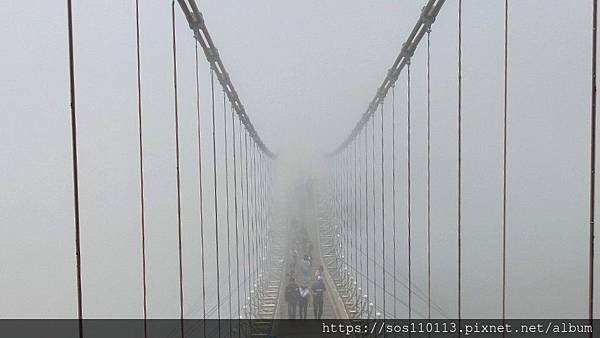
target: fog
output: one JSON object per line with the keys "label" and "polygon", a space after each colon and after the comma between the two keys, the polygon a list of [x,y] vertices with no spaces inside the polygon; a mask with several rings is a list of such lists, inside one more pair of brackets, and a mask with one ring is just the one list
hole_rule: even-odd
{"label": "fog", "polygon": [[[588,247],[591,48],[591,6],[589,1],[511,0],[509,29],[507,315],[516,318],[542,317],[577,318],[587,315],[587,253]],[[219,53],[260,137],[279,157],[272,163],[277,199],[285,198],[285,187],[302,178],[313,177],[317,190],[328,193],[332,164],[324,155],[343,141],[368,106],[426,2],[414,0],[246,1],[198,1]],[[66,16],[65,1],[11,1],[0,2],[0,39],[2,43],[0,105],[0,318],[73,318],[77,316]],[[141,318],[142,310],[135,27],[135,1],[75,1],[74,6],[75,65],[78,121],[84,318]],[[503,83],[503,0],[463,0],[463,317],[499,317],[500,311]],[[148,314],[150,318],[177,318],[179,314],[175,138],[170,1],[140,1],[142,98],[144,137],[148,286]],[[431,165],[432,299],[448,317],[456,317],[457,87],[457,0],[446,1],[431,32]],[[180,8],[176,6],[178,88],[180,127],[184,282],[186,317],[201,318],[202,292],[194,39]],[[203,206],[206,270],[207,308],[216,305],[215,218],[219,223],[220,248],[227,246],[224,178],[232,179],[232,144],[229,138],[226,177],[222,93],[216,81],[218,215],[214,214],[210,71],[204,55],[200,53],[200,91]],[[427,286],[426,245],[426,52],[423,40],[412,60],[411,182],[413,284],[423,291]],[[375,183],[384,165],[386,206],[384,234],[379,222],[375,237],[389,239],[395,207],[399,279],[406,280],[406,213],[407,209],[406,122],[406,75],[403,71],[395,88],[396,138],[396,203],[391,202],[391,99],[387,97],[384,108],[385,163],[380,162],[380,116],[376,115]],[[241,265],[228,264],[226,253],[220,255],[221,285],[226,285]],[[275,200],[275,213],[285,220],[285,204]],[[376,260],[393,255],[390,244],[376,254]],[[382,185],[375,185],[378,202]],[[415,308],[422,312],[424,304],[416,302]]]}

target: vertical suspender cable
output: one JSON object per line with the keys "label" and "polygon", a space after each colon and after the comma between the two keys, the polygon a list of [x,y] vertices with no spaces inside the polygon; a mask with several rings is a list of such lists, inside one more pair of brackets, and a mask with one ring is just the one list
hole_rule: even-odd
{"label": "vertical suspender cable", "polygon": [[[249,140],[249,170],[248,185],[249,183],[248,198],[249,207],[248,216],[249,216],[248,220],[250,228],[251,240],[252,257],[253,269],[253,279],[250,286],[251,286],[251,298],[253,298],[254,285],[258,279],[257,267],[258,263],[258,258],[256,248],[256,238],[255,217],[254,194],[254,181],[255,177],[253,164],[254,150],[254,142],[251,137]],[[257,306],[254,298],[253,303],[255,307]]]}
{"label": "vertical suspender cable", "polygon": [[385,249],[385,187],[384,168],[385,164],[384,159],[384,105],[382,100],[381,107],[381,191],[382,213],[381,217],[382,223],[382,269],[383,307],[383,317],[385,320],[386,314],[386,277],[385,273],[386,271],[385,256],[386,258]]}
{"label": "vertical suspender cable", "polygon": [[263,161],[262,152],[258,151],[258,165],[259,181],[258,189],[259,207],[259,220],[260,236],[259,247],[261,251],[261,274],[263,277],[266,272],[267,261],[266,260],[266,249],[267,245],[265,235],[264,212],[264,190],[263,192],[264,185],[263,174],[264,176],[263,167]]}
{"label": "vertical suspender cable", "polygon": [[74,58],[73,18],[72,11],[72,0],[67,0],[68,37],[69,55],[69,70],[70,102],[71,131],[72,153],[73,182],[74,210],[75,238],[76,263],[77,285],[77,299],[78,329],[79,337],[83,338],[83,321],[82,298],[82,285],[80,239],[80,214],[79,191],[78,166],[77,139],[76,106]]}
{"label": "vertical suspender cable", "polygon": [[[237,299],[237,303],[238,319],[242,318],[241,317],[240,294],[240,276],[239,271],[240,267],[239,258],[239,238],[238,215],[238,203],[237,180],[237,163],[236,148],[236,144],[235,113],[233,108],[231,111],[232,128],[233,152],[233,167],[234,173],[233,177],[234,181],[234,207],[235,215],[234,219],[235,225],[236,251],[236,277]],[[239,320],[238,322],[238,333],[239,331]]]}
{"label": "vertical suspender cable", "polygon": [[248,222],[250,231],[251,255],[253,257],[251,261],[252,263],[252,271],[253,279],[250,284],[250,297],[253,298],[254,292],[254,284],[258,277],[257,270],[257,262],[258,258],[256,254],[256,238],[255,219],[254,196],[253,192],[254,180],[253,161],[254,147],[254,143],[251,137],[249,147],[250,151],[249,156],[249,163],[248,190],[248,201],[249,205],[248,212]]}
{"label": "vertical suspender cable", "polygon": [[343,200],[344,222],[344,229],[343,227],[344,235],[344,257],[345,269],[343,277],[344,281],[347,276],[346,272],[349,267],[348,254],[348,153],[346,149],[343,155],[343,169],[344,171],[343,176],[344,181]]}
{"label": "vertical suspender cable", "polygon": [[[257,154],[256,153],[257,159],[257,201],[258,205],[257,212],[257,219],[259,231],[259,238],[258,247],[260,251],[261,256],[260,265],[260,275],[259,286],[261,286],[264,279],[264,275],[267,264],[265,257],[265,236],[263,218],[263,204],[262,183],[263,179],[262,178],[262,158],[260,149],[257,144],[256,148]],[[261,304],[259,301],[259,305]]]}
{"label": "vertical suspender cable", "polygon": [[[267,223],[267,212],[266,199],[267,195],[266,188],[266,158],[262,151],[260,152],[261,174],[261,220],[263,236],[263,256],[270,267],[269,250],[270,246],[269,239],[269,235]],[[263,269],[263,276],[267,271],[265,266]]]}
{"label": "vertical suspender cable", "polygon": [[345,242],[344,225],[344,206],[343,206],[345,186],[344,183],[344,174],[343,161],[344,153],[340,153],[338,157],[338,163],[339,181],[338,185],[339,189],[338,194],[338,203],[340,227],[339,228],[340,236],[339,240],[340,242],[340,246],[339,248],[340,252],[341,264],[345,264],[345,258],[343,254],[345,249],[344,246]]}
{"label": "vertical suspender cable", "polygon": [[268,160],[264,153],[261,152],[261,159],[262,167],[261,165],[262,179],[262,196],[263,216],[262,223],[263,221],[264,243],[265,247],[264,252],[270,269],[271,264],[270,255],[270,251],[271,245],[270,240],[268,220],[268,204],[267,197],[268,199],[267,182],[267,170]]}
{"label": "vertical suspender cable", "polygon": [[[257,210],[256,181],[257,177],[256,168],[256,144],[254,141],[252,144],[252,164],[251,168],[252,172],[252,188],[253,196],[252,200],[253,214],[253,229],[255,257],[254,264],[255,262],[255,282],[258,283],[259,279],[259,275],[260,255],[258,247],[258,235],[256,218],[257,214]],[[260,305],[258,301],[256,303],[257,307]],[[255,284],[252,285],[255,287]]]}
{"label": "vertical suspender cable", "polygon": [[502,219],[502,319],[506,319],[506,236],[507,206],[507,143],[508,101],[508,11],[509,5],[508,0],[505,0],[504,17],[504,89],[503,106],[504,110],[503,127],[503,174]]}
{"label": "vertical suspender cable", "polygon": [[249,193],[248,158],[248,134],[245,129],[244,136],[244,153],[245,161],[244,159],[245,173],[244,172],[245,179],[246,192],[245,195],[246,225],[247,245],[248,269],[248,291],[249,293],[247,299],[249,299],[249,319],[252,319],[252,298],[250,292],[252,289],[252,268],[251,264],[252,260],[251,253],[250,230],[249,198]]}
{"label": "vertical suspender cable", "polygon": [[[262,207],[261,184],[260,157],[260,150],[257,144],[255,144],[255,150],[256,172],[256,199],[257,209],[256,213],[257,221],[258,235],[257,248],[259,251],[260,256],[259,265],[260,270],[259,275],[258,285],[260,286],[263,278],[263,271],[266,264],[264,257],[263,237],[262,220]],[[256,302],[260,307],[261,303]]]}
{"label": "vertical suspender cable", "polygon": [[183,282],[182,242],[181,204],[181,190],[180,167],[179,131],[178,101],[177,82],[177,65],[176,42],[175,9],[175,3],[173,0],[171,5],[172,23],[172,37],[173,59],[173,73],[174,95],[175,130],[176,152],[177,197],[177,212],[178,234],[178,249],[179,271],[179,278],[180,324],[181,336],[184,337],[184,305]]}
{"label": "vertical suspender cable", "polygon": [[[351,180],[350,184],[351,188],[351,198],[352,220],[352,234],[353,236],[351,240],[353,253],[351,253],[353,258],[353,263],[352,268],[356,274],[357,261],[356,248],[357,248],[356,237],[356,184],[355,160],[356,162],[355,151],[351,148],[348,149],[351,154]],[[356,145],[354,142],[353,144],[354,148]],[[356,282],[356,280],[353,281]]]}
{"label": "vertical suspender cable", "polygon": [[254,258],[251,260],[252,264],[252,269],[253,279],[250,284],[250,297],[253,299],[254,283],[257,279],[257,265],[256,244],[256,237],[254,207],[254,195],[253,193],[254,179],[253,163],[254,145],[253,140],[254,139],[250,138],[249,170],[248,183],[248,201],[249,205],[248,212],[248,222],[250,231],[251,255]]}
{"label": "vertical suspender cable", "polygon": [[[363,244],[362,227],[359,225],[362,221],[362,213],[363,208],[362,203],[362,165],[362,156],[359,151],[361,145],[360,138],[362,135],[362,130],[358,137],[356,143],[356,149],[359,159],[357,165],[357,174],[359,182],[357,186],[358,190],[358,210],[357,231],[359,231],[359,249],[358,247],[359,258],[360,284],[361,292],[364,287],[363,278],[364,273],[363,270]],[[357,297],[363,297],[362,291]]]}
{"label": "vertical suspender cable", "polygon": [[146,249],[145,222],[145,209],[144,186],[143,153],[143,140],[142,117],[141,76],[140,45],[139,3],[140,1],[136,0],[135,5],[136,35],[136,59],[137,81],[138,119],[139,158],[140,190],[140,212],[141,240],[142,266],[142,284],[143,306],[144,332],[144,337],[147,337],[147,290],[146,267],[146,257],[145,253]]}
{"label": "vertical suspender cable", "polygon": [[408,318],[411,319],[412,315],[412,284],[411,253],[411,118],[411,74],[410,59],[407,64],[407,231],[408,253]]}
{"label": "vertical suspender cable", "polygon": [[206,285],[205,262],[205,256],[204,252],[205,248],[204,233],[203,197],[202,170],[201,126],[200,111],[200,102],[199,79],[198,50],[198,44],[196,40],[195,45],[195,65],[196,87],[196,99],[197,121],[197,132],[198,154],[199,200],[199,213],[201,248],[201,263],[202,285],[203,319],[206,319],[207,314],[206,305]]}
{"label": "vertical suspender cable", "polygon": [[249,257],[247,249],[247,232],[245,212],[244,204],[245,195],[244,188],[246,177],[243,165],[244,157],[242,153],[244,147],[242,147],[243,141],[242,135],[245,135],[243,127],[241,120],[240,121],[239,141],[240,163],[240,199],[241,197],[240,205],[241,209],[240,211],[242,230],[242,250],[244,257],[244,261],[242,265],[245,282],[244,283],[244,304],[248,298],[247,289],[247,284],[250,279],[249,274],[250,270],[249,263]]}
{"label": "vertical suspender cable", "polygon": [[369,267],[369,129],[365,127],[365,238],[367,253],[367,301],[370,302],[371,296],[370,290]]}
{"label": "vertical suspender cable", "polygon": [[349,177],[350,173],[349,172],[349,151],[350,150],[346,149],[344,158],[345,162],[344,166],[345,174],[345,192],[344,194],[345,214],[345,260],[347,269],[344,273],[344,278],[348,277],[347,271],[351,270],[350,269],[349,242],[349,228],[350,230],[349,221],[350,208],[349,198],[350,182]]}
{"label": "vertical suspender cable", "polygon": [[358,209],[359,209],[357,204],[358,200],[358,195],[357,193],[359,189],[358,182],[358,162],[357,155],[358,153],[359,139],[357,138],[354,143],[354,176],[353,174],[354,182],[354,190],[353,188],[354,196],[354,234],[355,264],[354,268],[355,274],[355,280],[356,286],[354,287],[355,291],[355,303],[356,305],[359,296],[358,289],[358,280],[359,276],[358,269],[360,258],[358,249],[359,245],[358,240],[358,226],[359,218]]}
{"label": "vertical suspender cable", "polygon": [[[229,197],[229,172],[228,163],[229,159],[228,154],[228,146],[227,119],[227,109],[226,94],[224,90],[223,95],[223,112],[224,134],[224,144],[225,166],[225,177],[226,199],[226,207],[227,239],[227,245],[228,277],[228,288],[229,310],[229,319],[232,319],[231,275],[231,267],[230,238],[231,240],[230,231],[230,220]],[[230,337],[232,333],[231,321],[230,324]]]}
{"label": "vertical suspender cable", "polygon": [[[372,151],[372,195],[373,201],[372,205],[373,209],[373,258],[375,261],[376,257],[376,203],[375,180],[375,163],[376,159],[375,154],[375,115],[373,114],[371,118],[372,136],[372,141],[371,145]],[[377,266],[374,260],[373,266],[374,270],[373,276],[374,292],[374,310],[376,314],[377,307],[377,273],[376,268]]]}
{"label": "vertical suspender cable", "polygon": [[369,262],[369,202],[369,190],[368,185],[369,181],[368,168],[368,128],[365,128],[364,147],[365,145],[365,223],[366,245],[366,276],[367,288],[366,292],[367,296],[367,301],[370,302],[370,293]]}
{"label": "vertical suspender cable", "polygon": [[[260,219],[261,206],[260,203],[260,172],[259,153],[259,149],[257,143],[254,143],[253,149],[254,155],[254,183],[253,187],[254,191],[255,220],[256,241],[257,259],[257,280],[256,287],[260,286],[262,278],[263,260],[263,253],[261,244],[262,242],[262,231]],[[257,306],[260,307],[261,303],[257,301]],[[258,289],[254,290],[258,292]]]}
{"label": "vertical suspender cable", "polygon": [[345,163],[346,153],[344,152],[341,157],[342,175],[341,207],[342,215],[342,227],[341,231],[343,231],[343,236],[342,241],[343,245],[342,250],[342,255],[343,259],[342,260],[345,267],[347,270],[347,255],[345,254],[347,243],[347,228],[346,224],[347,222],[347,218],[346,207],[347,207],[345,199],[346,197],[347,184],[346,177],[346,168]]}
{"label": "vertical suspender cable", "polygon": [[[256,217],[257,239],[257,247],[259,258],[258,263],[259,273],[258,286],[260,286],[262,281],[262,275],[265,264],[264,257],[263,236],[261,216],[262,211],[261,192],[260,194],[261,182],[260,159],[260,152],[257,144],[255,144],[255,190]],[[260,302],[256,302],[260,306]]]}
{"label": "vertical suspender cable", "polygon": [[351,145],[347,149],[348,157],[347,155],[348,167],[348,199],[349,207],[348,205],[349,214],[348,231],[349,243],[348,247],[349,251],[348,257],[350,262],[350,266],[348,272],[348,279],[350,280],[352,268],[356,265],[355,264],[353,253],[354,246],[352,233],[353,227],[352,228],[354,210],[353,209],[353,187],[352,183],[353,181],[352,177],[353,173],[352,160],[352,156]]}
{"label": "vertical suspender cable", "polygon": [[247,195],[247,201],[249,206],[247,215],[248,223],[250,234],[249,240],[250,246],[250,256],[253,257],[251,261],[252,276],[253,278],[250,283],[250,296],[252,300],[254,287],[253,289],[254,282],[257,278],[256,268],[257,262],[255,237],[256,237],[254,217],[254,207],[253,203],[254,199],[253,192],[254,179],[253,166],[253,140],[254,139],[250,138],[249,147],[249,173],[247,181],[248,186]]}
{"label": "vertical suspender cable", "polygon": [[461,240],[462,240],[461,224],[462,210],[462,0],[459,0],[458,5],[458,171],[457,212],[457,222],[458,270],[458,297],[457,301],[458,319],[461,320],[461,300],[462,252]]}
{"label": "vertical suspender cable", "polygon": [[341,176],[340,172],[339,155],[334,158],[335,172],[335,193],[334,197],[335,199],[334,204],[335,208],[336,230],[336,251],[335,249],[336,257],[336,265],[337,267],[341,266],[341,262],[339,262],[341,253],[340,254],[341,232],[341,214],[339,198],[341,186],[340,188],[340,176]]}
{"label": "vertical suspender cable", "polygon": [[337,198],[338,190],[338,179],[339,175],[338,168],[338,160],[336,155],[333,159],[333,206],[334,210],[333,211],[334,215],[335,233],[334,241],[335,247],[334,254],[335,252],[336,267],[338,260],[338,246],[339,224],[339,218]]}
{"label": "vertical suspender cable", "polygon": [[431,160],[431,146],[430,142],[431,136],[431,95],[430,60],[431,60],[430,53],[430,38],[431,28],[429,27],[427,31],[427,80],[426,78],[427,84],[427,277],[428,281],[427,292],[428,319],[431,319],[431,195],[430,191],[431,181],[431,172],[430,168]]}
{"label": "vertical suspender cable", "polygon": [[395,145],[396,141],[395,132],[395,84],[392,87],[392,202],[393,206],[392,210],[393,230],[393,271],[394,279],[393,292],[394,304],[393,308],[394,318],[397,319],[397,304],[396,261],[396,189],[395,168],[395,164],[396,160],[395,155]]}
{"label": "vertical suspender cable", "polygon": [[345,201],[346,195],[347,186],[346,177],[346,168],[345,164],[346,152],[342,153],[340,160],[342,162],[340,163],[342,172],[341,182],[342,186],[341,195],[341,199],[342,225],[342,230],[341,228],[342,234],[342,260],[345,267],[347,270],[347,256],[345,253],[347,241],[346,242],[347,234],[347,229],[346,224],[347,220],[346,205]]}
{"label": "vertical suspender cable", "polygon": [[[596,95],[597,87],[596,88],[597,55],[597,0],[593,0],[593,11],[592,50],[592,78],[591,113],[591,133],[590,182],[590,217],[589,240],[589,311],[588,316],[591,321],[593,318],[593,298],[594,294],[593,290],[594,284],[594,237],[595,205],[595,164],[596,158],[595,154],[596,148]],[[590,337],[593,337],[592,333],[590,333]]]}
{"label": "vertical suspender cable", "polygon": [[[220,297],[220,269],[219,252],[218,209],[217,180],[217,173],[216,169],[217,163],[216,152],[215,119],[215,103],[214,80],[214,70],[211,65],[211,102],[212,108],[212,130],[213,152],[213,169],[214,199],[215,227],[215,236],[216,266],[217,297],[217,318],[221,320],[220,304],[221,306]],[[220,334],[220,325],[218,325],[219,336]]]}
{"label": "vertical suspender cable", "polygon": [[343,205],[344,189],[345,189],[344,184],[343,158],[344,155],[343,152],[338,155],[338,162],[337,160],[339,178],[338,179],[338,201],[339,227],[339,231],[340,235],[339,240],[339,245],[340,269],[343,264],[345,267],[345,258],[343,254],[345,248],[343,247],[345,238],[343,233],[344,229],[344,209]]}

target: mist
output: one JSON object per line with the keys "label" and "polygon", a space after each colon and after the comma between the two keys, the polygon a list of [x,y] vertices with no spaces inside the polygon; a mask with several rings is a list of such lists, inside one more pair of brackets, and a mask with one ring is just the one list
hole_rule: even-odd
{"label": "mist", "polygon": [[[511,318],[581,318],[587,315],[591,49],[591,6],[589,1],[523,0],[511,2],[509,27],[507,239],[507,316]],[[312,179],[319,208],[330,205],[334,163],[327,155],[345,139],[365,110],[420,14],[424,1],[315,1],[199,1],[200,9],[230,76],[259,135],[277,156],[272,163],[274,228],[285,228],[292,212],[286,201],[290,187],[302,180]],[[0,296],[0,318],[77,318],[66,11],[63,1],[0,2],[0,40],[3,44],[0,90]],[[84,318],[141,318],[142,312],[135,11],[135,1],[80,1],[74,3],[75,66],[78,118]],[[498,318],[501,310],[501,257],[503,73],[503,0],[463,0],[463,212],[463,318]],[[184,283],[186,318],[202,318],[202,301],[210,309],[215,309],[217,284],[225,291],[242,265],[233,264],[225,248],[233,255],[233,234],[226,236],[227,218],[234,220],[233,149],[244,145],[232,136],[231,108],[223,102],[223,91],[215,80],[215,144],[212,140],[211,68],[199,49],[199,101],[196,100],[195,41],[184,16],[176,5],[176,20]],[[171,14],[170,1],[140,1],[141,61],[149,318],[179,318],[176,167]],[[446,1],[431,31],[431,164],[432,300],[439,309],[435,317],[456,317],[457,269],[457,1]],[[383,136],[380,113],[375,115],[375,156],[367,163],[374,166],[374,197],[385,196],[385,217],[377,209],[375,237],[388,242],[394,226],[397,233],[397,279],[407,281],[407,74],[403,71],[394,89],[394,108],[389,94],[384,103]],[[411,66],[411,140],[412,284],[423,291],[427,286],[426,50],[424,40],[416,51]],[[394,255],[390,244],[374,252],[375,262]],[[217,281],[216,241],[222,250],[218,258],[221,280]],[[202,249],[206,260],[204,284],[201,269]],[[196,119],[198,101],[200,112],[200,144]],[[395,112],[395,141],[392,136],[391,111]],[[424,302],[415,301],[415,311],[424,312]],[[383,164],[378,142],[385,139]],[[204,248],[201,244],[200,222],[204,225]],[[222,310],[226,318],[230,313],[228,303]]]}

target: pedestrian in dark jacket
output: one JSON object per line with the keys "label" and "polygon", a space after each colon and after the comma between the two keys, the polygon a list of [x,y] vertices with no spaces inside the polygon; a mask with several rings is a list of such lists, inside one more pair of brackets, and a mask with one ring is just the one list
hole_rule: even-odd
{"label": "pedestrian in dark jacket", "polygon": [[309,288],[305,286],[301,286],[299,290],[299,296],[300,294],[299,301],[299,315],[301,319],[306,319],[307,317],[308,300],[309,296]]}
{"label": "pedestrian in dark jacket", "polygon": [[326,290],[325,284],[321,276],[319,274],[316,281],[312,285],[311,289],[313,294],[313,310],[315,319],[321,319],[323,311],[323,297]]}
{"label": "pedestrian in dark jacket", "polygon": [[298,304],[299,298],[299,290],[298,286],[295,282],[295,280],[292,276],[285,290],[285,299],[288,304],[288,319],[296,319],[296,308]]}

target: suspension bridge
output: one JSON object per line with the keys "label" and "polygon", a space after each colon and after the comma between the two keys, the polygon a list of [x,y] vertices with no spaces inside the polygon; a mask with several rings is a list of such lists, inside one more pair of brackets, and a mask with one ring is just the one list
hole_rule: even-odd
{"label": "suspension bridge", "polygon": [[[322,155],[322,171],[291,179],[281,176],[280,155],[271,149],[263,139],[245,107],[208,28],[202,12],[195,0],[176,0],[170,5],[169,91],[157,95],[172,95],[173,157],[174,179],[177,228],[162,231],[173,232],[176,239],[176,267],[178,312],[181,325],[169,335],[185,337],[204,330],[204,336],[268,336],[279,329],[273,319],[289,318],[285,290],[291,276],[310,287],[318,273],[326,284],[323,318],[356,319],[459,319],[464,318],[465,238],[464,218],[465,180],[469,179],[464,169],[464,104],[469,98],[463,90],[465,56],[463,52],[464,10],[469,1],[427,0],[388,70],[382,69],[383,80],[355,125],[337,147]],[[436,20],[456,15],[455,73],[452,79],[456,84],[454,112],[444,129],[455,136],[455,153],[449,154],[455,167],[444,169],[456,174],[447,184],[455,189],[455,213],[445,221],[444,245],[455,247],[455,255],[436,256],[434,248],[440,239],[432,227],[435,208],[435,144],[432,140],[432,122],[437,116],[434,105],[436,70],[430,64],[435,55]],[[502,0],[503,20],[501,90],[501,138],[497,156],[501,167],[499,196],[500,206],[498,273],[498,319],[510,319],[510,232],[520,232],[511,225],[509,214],[518,205],[509,203],[511,147],[520,147],[511,137],[510,84],[511,0]],[[79,115],[76,30],[71,0],[67,0],[71,159],[77,308],[79,336],[85,338],[86,288],[86,247],[81,239],[88,230],[80,204],[82,185],[79,140],[82,135],[77,122]],[[141,311],[144,322],[149,319],[148,302],[152,297],[147,262],[155,245],[149,245],[147,226],[149,211],[146,177],[153,169],[148,166],[147,143],[153,132],[145,126],[143,47],[140,31],[139,0],[135,0],[136,53],[131,61],[135,66],[137,107],[136,159],[139,248]],[[591,61],[586,95],[590,110],[586,117],[589,128],[588,171],[585,237],[586,255],[580,258],[587,266],[585,289],[587,319],[594,319],[594,231],[595,213],[597,0],[578,3],[590,6],[589,32],[592,39],[589,50],[581,50]],[[456,284],[452,308],[442,305],[432,290],[437,274]],[[310,245],[311,270],[304,281],[295,263],[307,250]],[[186,320],[191,319],[249,319],[212,328]],[[183,224],[191,220],[185,209],[194,203],[199,215],[193,219],[195,243]],[[181,128],[194,122],[194,142],[184,144]],[[415,195],[425,201],[419,217],[415,216]],[[182,170],[195,171],[197,181],[182,180]],[[194,146],[196,158],[184,158],[182,148]],[[188,296],[188,278],[200,288]],[[182,55],[193,62],[193,67],[180,67]],[[194,79],[192,88],[183,88],[181,78]],[[455,268],[436,273],[435,267],[445,264]],[[186,261],[186,252],[193,252],[197,261]],[[186,24],[185,37],[177,27]],[[144,336],[149,336],[149,327],[144,324]],[[415,118],[425,121],[415,127]],[[313,318],[311,303],[307,318]],[[421,161],[415,173],[415,159]],[[424,67],[413,68],[416,61]],[[422,84],[416,90],[414,80]],[[191,201],[189,189],[195,189]],[[421,236],[415,241],[415,230]]]}

